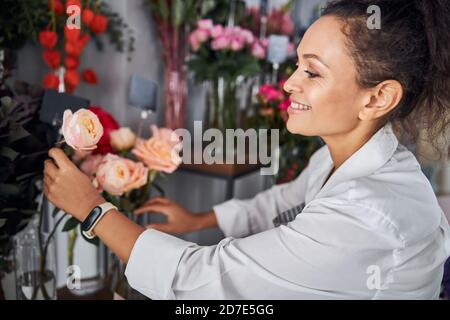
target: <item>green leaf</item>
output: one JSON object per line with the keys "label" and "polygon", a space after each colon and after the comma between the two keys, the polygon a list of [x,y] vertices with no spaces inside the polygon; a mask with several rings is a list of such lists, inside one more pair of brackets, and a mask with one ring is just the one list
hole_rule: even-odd
{"label": "green leaf", "polygon": [[167,21],[169,17],[169,9],[166,0],[159,0],[158,3],[157,8],[161,17],[163,21]]}
{"label": "green leaf", "polygon": [[0,184],[0,197],[5,197],[16,196],[20,194],[20,190],[18,186],[10,184]]}
{"label": "green leaf", "polygon": [[174,0],[172,3],[172,23],[174,27],[175,28],[179,28],[179,27],[182,23],[185,12],[184,1],[186,0]]}
{"label": "green leaf", "polygon": [[77,227],[79,223],[80,222],[76,219],[72,217],[66,221],[62,230],[63,232],[67,232]]}
{"label": "green leaf", "polygon": [[0,155],[8,158],[12,161],[14,161],[17,157],[19,154],[19,153],[8,147],[0,147]]}

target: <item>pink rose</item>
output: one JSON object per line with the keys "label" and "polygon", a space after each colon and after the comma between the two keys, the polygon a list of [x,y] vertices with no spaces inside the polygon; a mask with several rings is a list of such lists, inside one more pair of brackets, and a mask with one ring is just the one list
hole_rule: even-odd
{"label": "pink rose", "polygon": [[134,145],[136,141],[136,136],[131,129],[126,127],[123,127],[111,132],[110,135],[110,139],[111,145],[113,149],[119,151],[123,151],[130,150]]}
{"label": "pink rose", "polygon": [[206,42],[209,38],[210,32],[206,29],[196,29],[196,30],[192,32],[189,36],[189,41],[192,48],[194,52],[198,51],[199,50],[202,43]]}
{"label": "pink rose", "polygon": [[62,133],[67,144],[75,150],[79,150],[88,151],[96,149],[99,141],[103,134],[103,127],[100,122],[98,117],[91,111],[84,109],[80,109],[73,114],[70,110],[65,110],[63,117]]}
{"label": "pink rose", "polygon": [[259,93],[264,99],[270,102],[283,99],[284,96],[282,92],[281,92],[267,83],[260,88]]}
{"label": "pink rose", "polygon": [[233,36],[231,40],[230,48],[234,51],[238,51],[243,49],[245,45],[244,39],[238,36]]}
{"label": "pink rose", "polygon": [[252,32],[248,30],[242,30],[241,35],[245,40],[247,44],[252,44],[254,42],[255,38]]}
{"label": "pink rose", "polygon": [[216,51],[221,50],[229,49],[230,47],[230,41],[231,39],[227,36],[222,35],[222,36],[217,37],[216,39],[212,41],[211,46],[212,49]]}
{"label": "pink rose", "polygon": [[286,99],[282,101],[278,106],[278,107],[280,111],[284,111],[288,109],[291,104],[291,100],[290,99]]}
{"label": "pink rose", "polygon": [[293,33],[294,29],[294,24],[291,18],[288,14],[284,14],[282,18],[281,29],[281,33],[285,35],[290,35]]}
{"label": "pink rose", "polygon": [[258,59],[264,59],[266,56],[266,51],[263,47],[259,42],[255,42],[252,46],[252,50],[251,51],[253,56],[257,58]]}
{"label": "pink rose", "polygon": [[134,154],[152,170],[162,171],[168,173],[175,171],[182,161],[179,155],[182,145],[180,141],[180,137],[173,131],[169,129],[159,129],[155,126],[151,126],[153,136],[147,140],[138,140],[132,152]]}
{"label": "pink rose", "polygon": [[103,158],[103,156],[99,154],[95,154],[97,155],[91,155],[86,158],[82,163],[80,166],[80,170],[84,173],[90,177],[94,177]]}
{"label": "pink rose", "polygon": [[201,44],[199,40],[198,39],[197,34],[195,32],[191,32],[189,36],[189,42],[191,47],[194,52],[197,52],[200,48]]}
{"label": "pink rose", "polygon": [[211,37],[215,39],[216,38],[220,36],[224,33],[224,29],[222,25],[215,25],[210,31],[210,33]]}
{"label": "pink rose", "polygon": [[144,166],[142,162],[136,162],[111,154],[107,154],[103,159],[98,167],[95,182],[105,191],[112,195],[120,196],[134,189],[138,189],[146,184],[148,180],[148,175],[149,169]]}
{"label": "pink rose", "polygon": [[197,39],[202,43],[208,40],[210,34],[208,30],[206,29],[197,29],[197,30],[193,32],[196,33]]}
{"label": "pink rose", "polygon": [[197,27],[200,29],[206,29],[208,30],[213,28],[213,23],[211,19],[202,19],[197,22]]}

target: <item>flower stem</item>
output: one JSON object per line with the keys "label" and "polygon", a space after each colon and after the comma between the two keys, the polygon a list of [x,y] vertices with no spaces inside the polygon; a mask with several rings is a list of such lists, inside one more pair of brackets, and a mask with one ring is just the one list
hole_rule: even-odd
{"label": "flower stem", "polygon": [[75,228],[71,230],[69,234],[68,253],[68,266],[70,266],[74,265],[74,250],[76,242],[78,237],[78,233],[77,228]]}

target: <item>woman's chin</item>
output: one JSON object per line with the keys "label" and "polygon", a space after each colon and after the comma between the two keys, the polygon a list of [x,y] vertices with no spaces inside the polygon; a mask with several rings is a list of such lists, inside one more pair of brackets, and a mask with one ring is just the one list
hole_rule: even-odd
{"label": "woman's chin", "polygon": [[306,136],[313,136],[317,135],[310,131],[314,131],[312,130],[307,130],[312,128],[308,128],[303,124],[301,124],[294,120],[293,117],[290,117],[287,122],[286,125],[287,130],[292,134],[296,134]]}

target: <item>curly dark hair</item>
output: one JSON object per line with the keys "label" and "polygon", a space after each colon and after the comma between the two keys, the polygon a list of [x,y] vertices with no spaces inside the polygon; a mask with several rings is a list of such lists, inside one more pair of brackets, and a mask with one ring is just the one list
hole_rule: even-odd
{"label": "curly dark hair", "polygon": [[[443,137],[448,141],[450,118],[450,0],[340,0],[329,2],[323,11],[323,15],[332,15],[344,22],[343,33],[347,36],[349,52],[354,59],[358,73],[358,82],[363,87],[372,87],[388,79],[397,80],[402,85],[404,93],[399,105],[383,120],[392,123],[397,132],[401,132],[406,144],[417,140],[421,131],[427,133],[427,138],[435,148],[442,150],[442,146],[437,140]],[[368,8],[373,5],[379,6],[381,13],[381,28],[377,29],[368,28],[367,21],[369,17]]]}

